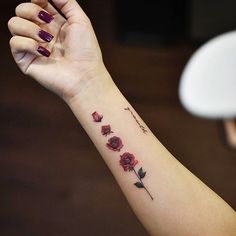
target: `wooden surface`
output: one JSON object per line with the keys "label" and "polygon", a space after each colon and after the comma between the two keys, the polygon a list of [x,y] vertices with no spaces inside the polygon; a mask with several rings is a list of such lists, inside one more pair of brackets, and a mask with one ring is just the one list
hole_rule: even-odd
{"label": "wooden surface", "polygon": [[[148,235],[133,214],[115,181],[91,142],[66,105],[57,97],[30,79],[22,75],[15,65],[11,57],[8,46],[9,35],[5,28],[1,28],[1,65],[0,110],[0,235],[5,236],[72,236],[76,235],[99,236],[124,236],[132,235],[141,236]],[[116,83],[163,144],[188,168],[229,203],[232,207],[236,208],[236,152],[225,146],[220,122],[201,119],[190,115],[180,105],[177,92],[180,74],[186,62],[195,49],[187,44],[179,44],[166,48],[149,48],[134,46],[125,46],[115,40],[114,31],[114,20],[111,1],[107,0],[95,2],[91,0],[86,3],[86,9],[92,20],[102,47],[106,64]],[[12,3],[5,3],[6,10]],[[6,20],[10,12],[5,15]]]}

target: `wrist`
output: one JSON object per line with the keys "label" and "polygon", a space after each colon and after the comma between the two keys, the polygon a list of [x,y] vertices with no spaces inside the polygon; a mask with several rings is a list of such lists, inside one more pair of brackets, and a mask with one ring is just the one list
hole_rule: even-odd
{"label": "wrist", "polygon": [[105,66],[104,66],[87,76],[86,78],[79,87],[79,88],[74,91],[72,95],[66,98],[65,100],[68,105],[72,110],[77,109],[75,110],[81,109],[83,109],[82,110],[94,105],[107,98],[109,98],[109,93],[110,95],[113,91],[117,89],[117,88]]}

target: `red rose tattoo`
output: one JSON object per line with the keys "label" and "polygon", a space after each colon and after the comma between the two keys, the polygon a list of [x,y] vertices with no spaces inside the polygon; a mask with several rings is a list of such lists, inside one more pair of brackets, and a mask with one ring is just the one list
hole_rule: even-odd
{"label": "red rose tattoo", "polygon": [[148,194],[153,201],[153,198],[149,191],[148,190],[145,186],[142,179],[145,177],[146,173],[146,172],[143,171],[143,168],[140,168],[137,173],[135,169],[136,168],[134,168],[138,162],[133,154],[126,152],[120,156],[120,165],[123,167],[124,171],[133,171],[138,179],[139,181],[133,184],[138,188],[141,189],[141,188],[145,189],[145,190]]}
{"label": "red rose tattoo", "polygon": [[103,117],[103,116],[99,114],[95,111],[96,112],[92,113],[92,115],[94,122],[101,122]]}
{"label": "red rose tattoo", "polygon": [[[142,167],[138,169],[138,171],[135,170],[135,167],[138,163],[134,155],[128,152],[124,152],[120,157],[120,162],[119,160],[120,165],[124,170],[125,172],[129,171],[134,173],[138,179],[138,181],[134,184],[137,188],[145,190],[151,199],[152,200],[154,199],[146,187],[143,182],[144,177],[146,176],[146,172],[144,172]],[[114,137],[109,138],[107,143],[106,146],[111,150],[116,151],[120,151],[123,147],[122,139],[116,136],[112,136]],[[101,134],[105,136],[109,135],[113,132],[110,125],[104,125],[102,126],[101,127]],[[95,112],[92,113],[93,121],[96,122],[102,122],[103,116],[95,111]],[[140,129],[144,127],[140,125]],[[147,131],[143,129],[143,131],[147,132]],[[128,108],[124,110],[129,110]],[[136,118],[135,115],[134,118]]]}
{"label": "red rose tattoo", "polygon": [[120,165],[123,167],[124,171],[129,171],[127,170],[131,171],[133,170],[135,166],[138,162],[139,161],[135,160],[135,156],[134,155],[127,152],[126,152],[119,157],[121,157],[120,161]]}
{"label": "red rose tattoo", "polygon": [[112,131],[111,130],[111,126],[110,125],[106,125],[101,127],[101,131],[102,135],[106,136],[114,132]]}
{"label": "red rose tattoo", "polygon": [[121,150],[123,146],[122,141],[119,137],[114,136],[109,139],[107,144],[106,145],[108,148],[114,151],[119,151]]}

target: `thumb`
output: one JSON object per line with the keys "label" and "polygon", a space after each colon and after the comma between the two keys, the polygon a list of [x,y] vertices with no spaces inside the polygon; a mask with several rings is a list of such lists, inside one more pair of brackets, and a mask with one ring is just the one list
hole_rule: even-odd
{"label": "thumb", "polygon": [[31,2],[42,7],[43,8],[45,8],[47,6],[48,2],[47,0],[31,0]]}
{"label": "thumb", "polygon": [[[52,0],[52,1],[54,4],[63,14],[70,22],[70,23],[74,23],[79,22],[88,18],[82,9],[79,5],[76,0]],[[33,0],[36,1],[46,2],[46,0]]]}

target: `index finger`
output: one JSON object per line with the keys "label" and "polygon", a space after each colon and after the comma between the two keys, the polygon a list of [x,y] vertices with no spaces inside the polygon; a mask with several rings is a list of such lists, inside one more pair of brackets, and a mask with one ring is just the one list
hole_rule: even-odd
{"label": "index finger", "polygon": [[55,7],[52,7],[54,6],[47,1],[49,0],[31,0],[31,2],[43,8],[44,9],[53,16],[60,25],[64,24],[64,23],[66,19],[62,16],[60,12],[57,11]]}

